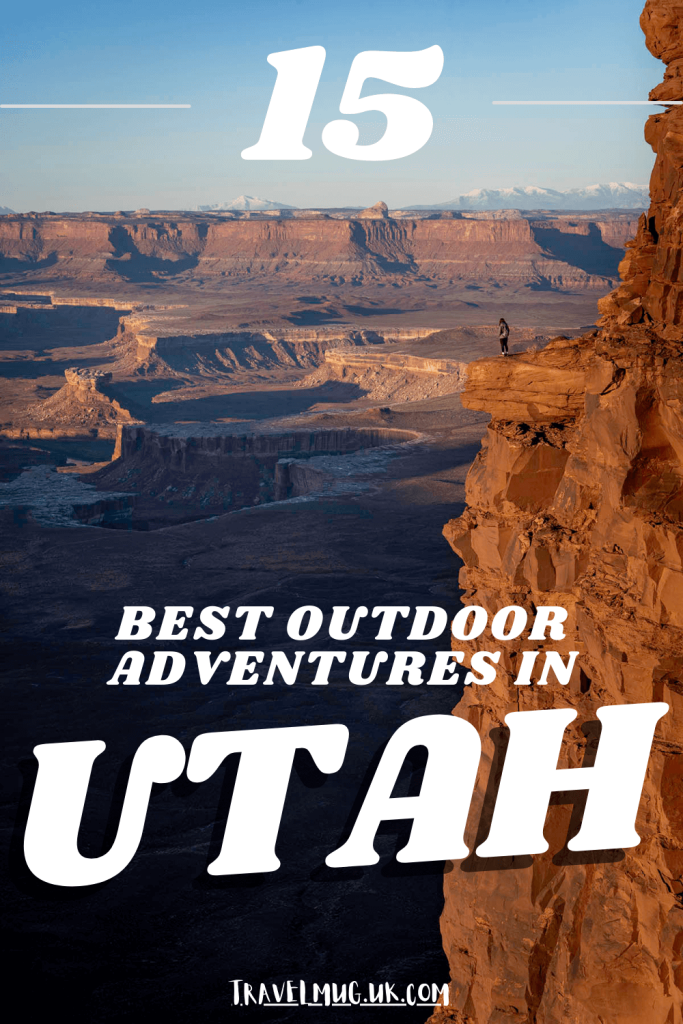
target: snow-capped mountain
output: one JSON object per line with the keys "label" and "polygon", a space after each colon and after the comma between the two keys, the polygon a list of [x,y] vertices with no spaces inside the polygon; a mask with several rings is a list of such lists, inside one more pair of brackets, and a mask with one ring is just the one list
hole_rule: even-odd
{"label": "snow-capped mountain", "polygon": [[0,215],[14,214],[12,213],[16,212],[7,207],[1,206],[0,207]]}
{"label": "snow-capped mountain", "polygon": [[263,211],[285,209],[296,209],[296,207],[283,203],[279,203],[251,196],[242,195],[231,201],[207,205],[202,205],[192,208],[198,212],[228,211]]}
{"label": "snow-capped mountain", "polygon": [[502,209],[512,209],[593,210],[613,208],[622,209],[647,209],[649,205],[648,188],[629,182],[612,182],[562,190],[532,186],[519,186],[497,189],[475,189],[446,202],[411,208],[419,209],[497,210]]}
{"label": "snow-capped mountain", "polygon": [[584,187],[566,190],[564,194],[571,199],[574,195],[580,199],[582,204],[586,203],[586,208],[605,208],[609,207],[634,209],[641,208],[647,209],[650,205],[649,190],[647,186],[642,186],[629,182],[611,182],[604,184],[597,184]]}

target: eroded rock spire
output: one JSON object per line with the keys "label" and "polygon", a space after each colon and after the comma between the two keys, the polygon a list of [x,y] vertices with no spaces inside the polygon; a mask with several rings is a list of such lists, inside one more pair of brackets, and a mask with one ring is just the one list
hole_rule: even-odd
{"label": "eroded rock spire", "polygon": [[[674,106],[651,116],[646,123],[645,138],[656,154],[650,185],[651,205],[648,213],[642,215],[635,239],[627,244],[627,253],[620,266],[622,283],[617,290],[598,303],[599,309],[607,318],[616,317],[619,324],[647,322],[677,326],[683,323],[683,285],[680,279],[680,265],[683,246],[683,107]],[[661,101],[683,101],[683,4],[678,0],[648,0],[640,20],[649,50],[667,65],[663,82],[649,93],[650,99]]]}

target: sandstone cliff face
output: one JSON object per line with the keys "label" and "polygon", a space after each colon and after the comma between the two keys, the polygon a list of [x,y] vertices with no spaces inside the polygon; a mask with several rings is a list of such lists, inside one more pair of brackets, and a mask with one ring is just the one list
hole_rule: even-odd
{"label": "sandstone cliff face", "polygon": [[[673,107],[651,116],[646,123],[645,138],[657,154],[650,184],[651,204],[648,213],[641,216],[635,239],[627,244],[627,253],[619,268],[623,283],[615,292],[598,303],[601,312],[609,317],[616,316],[620,324],[654,322],[677,326],[683,323],[683,284],[680,279],[681,253],[683,249],[683,197],[680,192],[683,180],[683,107]],[[648,0],[640,20],[649,50],[667,64],[664,82],[650,92],[650,99],[680,101],[683,96],[683,4],[678,0]]]}
{"label": "sandstone cliff face", "polygon": [[[383,348],[386,342],[428,336],[430,329],[413,329],[371,330],[355,329],[348,326],[253,331],[239,330],[214,331],[202,329],[201,323],[188,325],[188,333],[169,333],[169,326],[160,315],[140,315],[122,318],[119,329],[122,350],[128,350],[127,364],[134,366],[138,372],[195,373],[208,376],[239,373],[254,370],[266,371],[278,368],[297,370],[317,367],[324,361],[326,351],[343,346]],[[170,325],[177,330],[183,321],[172,321]]]}
{"label": "sandstone cliff face", "polygon": [[[513,686],[522,651],[544,648],[525,637],[509,644],[484,636],[475,645],[484,650],[503,650],[499,679],[489,687],[469,687],[454,713],[474,723],[482,738],[484,755],[470,822],[469,849],[484,840],[504,756],[504,715],[510,711],[572,706],[579,715],[567,732],[559,767],[590,765],[598,740],[596,709],[607,704],[666,701],[671,709],[658,726],[636,827],[642,842],[634,849],[578,855],[568,852],[565,841],[578,831],[583,798],[559,796],[550,807],[545,831],[548,854],[487,863],[473,855],[446,874],[442,934],[451,969],[451,1006],[432,1018],[467,1024],[675,1024],[683,1019],[683,534],[683,339],[680,277],[683,151],[677,148],[683,121],[679,107],[649,119],[646,132],[657,153],[652,185],[652,205],[622,266],[624,284],[604,302],[602,330],[581,339],[553,341],[544,351],[471,364],[462,404],[492,414],[486,442],[467,479],[468,510],[445,527],[445,536],[462,559],[465,600],[495,611],[507,605],[559,605],[569,609],[567,639],[548,648],[580,653],[570,685]],[[642,20],[650,48],[666,60],[680,59],[683,4],[648,0]]]}

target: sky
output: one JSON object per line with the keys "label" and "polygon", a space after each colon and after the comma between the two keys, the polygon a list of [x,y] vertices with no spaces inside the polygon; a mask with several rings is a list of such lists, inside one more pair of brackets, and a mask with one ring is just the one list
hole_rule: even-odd
{"label": "sky", "polygon": [[[664,67],[647,52],[638,20],[643,0],[421,0],[353,0],[332,4],[314,0],[110,0],[106,3],[37,1],[7,6],[3,19],[3,59],[0,66],[0,103],[190,103],[190,110],[0,110],[0,205],[19,211],[178,209],[226,201],[243,193],[297,206],[367,206],[381,199],[393,207],[443,202],[471,189],[531,185],[561,189],[609,181],[648,182],[653,157],[641,134],[649,109],[641,107],[495,107],[495,99],[643,99],[661,79]],[[353,161],[330,153],[320,139],[325,124],[339,116],[340,98],[353,57],[363,50],[421,50],[438,43],[446,57],[441,77],[429,87],[407,91],[369,79],[362,92],[405,92],[427,105],[435,120],[428,144],[411,156],[384,162]],[[265,60],[271,52],[322,45],[328,53],[303,141],[314,154],[307,160],[244,161],[240,152],[258,141],[277,73]],[[383,114],[369,112],[353,118],[361,129],[360,143],[374,142],[385,130]]]}

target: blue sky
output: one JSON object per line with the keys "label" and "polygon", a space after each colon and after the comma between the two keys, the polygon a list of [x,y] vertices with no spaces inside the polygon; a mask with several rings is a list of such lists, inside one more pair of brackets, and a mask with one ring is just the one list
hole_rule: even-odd
{"label": "blue sky", "polygon": [[[529,184],[565,188],[612,180],[648,182],[653,155],[641,138],[646,108],[493,108],[492,99],[643,99],[662,76],[663,66],[648,54],[638,22],[643,0],[449,0],[367,0],[333,4],[300,0],[231,0],[66,2],[39,2],[11,6],[4,15],[0,94],[1,103],[192,103],[192,110],[148,111],[0,111],[0,204],[16,210],[177,209],[227,200],[244,193],[302,206],[366,205],[383,198],[392,206],[443,201],[472,188]],[[335,117],[351,60],[360,50],[418,50],[437,43],[445,53],[444,71],[435,85],[410,93],[430,107],[435,121],[433,137],[419,153],[397,161],[374,163],[347,160],[329,153],[321,143],[322,127]],[[328,55],[304,141],[314,154],[308,161],[242,161],[240,152],[258,140],[277,72],[265,61],[269,52],[323,44]],[[359,115],[362,142],[372,142],[382,132],[382,114]],[[363,92],[400,90],[370,80]]]}

